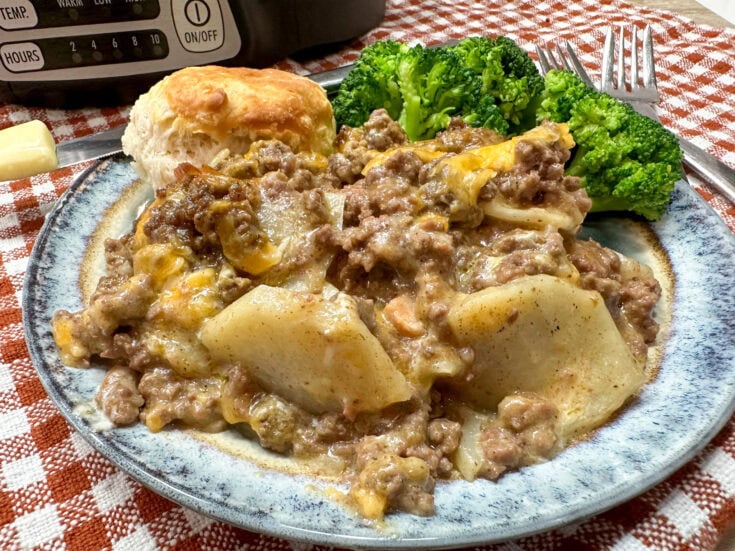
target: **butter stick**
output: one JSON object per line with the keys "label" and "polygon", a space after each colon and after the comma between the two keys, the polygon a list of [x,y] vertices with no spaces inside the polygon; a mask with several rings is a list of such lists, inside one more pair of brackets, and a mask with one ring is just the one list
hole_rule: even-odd
{"label": "butter stick", "polygon": [[0,131],[0,181],[19,179],[55,169],[57,165],[57,159],[55,149],[55,142],[50,132],[43,122],[34,120],[1,130]]}

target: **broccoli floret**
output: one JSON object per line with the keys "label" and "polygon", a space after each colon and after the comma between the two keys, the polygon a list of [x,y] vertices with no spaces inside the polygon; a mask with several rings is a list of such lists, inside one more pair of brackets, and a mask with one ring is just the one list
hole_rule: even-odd
{"label": "broccoli floret", "polygon": [[680,170],[672,168],[671,163],[659,162],[642,163],[634,161],[627,161],[608,171],[607,179],[616,182],[611,192],[596,196],[592,196],[593,204],[591,211],[595,212],[616,211],[632,211],[650,220],[658,220],[664,213],[670,201],[670,195],[675,183],[680,176]]}
{"label": "broccoli floret", "polygon": [[439,131],[447,127],[452,117],[463,103],[467,94],[467,76],[457,57],[450,49],[440,48],[425,48],[419,45],[405,52],[400,58],[397,70],[398,84],[403,100],[403,109],[400,114],[398,121],[411,140],[430,139]]}
{"label": "broccoli floret", "polygon": [[636,114],[627,119],[626,133],[630,138],[632,145],[632,151],[639,162],[662,162],[668,164],[673,164],[678,167],[682,156],[677,137],[669,131],[662,127],[660,123],[650,118]]}
{"label": "broccoli floret", "polygon": [[634,110],[628,105],[606,94],[594,92],[580,99],[571,110],[571,115],[568,121],[570,130],[578,143],[584,143],[589,146],[601,147],[616,136],[635,114]]}
{"label": "broccoli floret", "polygon": [[[583,97],[570,108],[569,129],[578,147],[572,164],[566,172],[571,175],[583,176],[599,172],[622,163],[631,152],[633,144],[630,138],[621,131],[635,113],[631,107],[605,94],[598,93],[590,89],[592,93]],[[594,188],[603,182],[583,179],[585,184],[589,183],[588,194],[592,195],[599,191]],[[614,181],[608,185],[610,190],[614,187]]]}
{"label": "broccoli floret", "polygon": [[566,71],[552,70],[545,76],[545,87],[540,104],[537,110],[537,116],[538,122],[547,119],[557,123],[566,122],[570,119],[572,108],[582,99],[595,91],[587,85],[573,73]]}
{"label": "broccoli floret", "polygon": [[371,112],[376,109],[385,108],[394,120],[398,118],[403,106],[403,100],[396,80],[397,68],[401,55],[409,49],[405,44],[390,40],[377,42],[363,49],[359,58],[340,86],[339,91],[332,103],[335,117],[338,125],[360,126],[366,122]]}
{"label": "broccoli floret", "polygon": [[476,127],[484,127],[492,129],[501,135],[507,135],[509,132],[509,125],[492,96],[476,93],[468,96],[468,100],[463,104],[462,111],[462,117],[465,122],[471,126]]}
{"label": "broccoli floret", "polygon": [[505,135],[512,131],[524,131],[534,124],[534,105],[543,89],[543,80],[529,56],[513,41],[505,37],[489,38],[472,36],[451,47],[426,48],[422,46],[409,47],[393,41],[379,42],[365,48],[355,65],[343,82],[333,103],[337,125],[361,126],[373,110],[383,107],[400,124],[412,140],[432,138],[437,132],[447,127],[452,117],[459,116],[472,126],[485,126]]}
{"label": "broccoli floret", "polygon": [[[466,68],[480,77],[481,85],[480,96],[491,96],[505,120],[513,131],[525,130],[529,125],[529,116],[533,111],[532,105],[534,101],[544,89],[544,81],[533,62],[526,52],[512,40],[502,35],[493,39],[486,37],[472,37],[464,39],[452,48]],[[478,110],[487,112],[487,108]]]}
{"label": "broccoli floret", "polygon": [[546,77],[547,87],[542,98],[538,116],[550,118],[556,122],[566,122],[577,145],[566,171],[567,175],[578,176],[591,199],[593,212],[620,210],[632,211],[651,220],[657,220],[662,216],[670,200],[670,194],[681,173],[681,153],[677,138],[658,122],[639,114],[630,106],[608,95],[589,88],[574,74],[551,70]]}

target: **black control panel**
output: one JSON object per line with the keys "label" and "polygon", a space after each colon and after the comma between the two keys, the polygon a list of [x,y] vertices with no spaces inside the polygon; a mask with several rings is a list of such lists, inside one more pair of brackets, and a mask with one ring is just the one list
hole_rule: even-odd
{"label": "black control panel", "polygon": [[9,43],[3,45],[0,51],[0,58],[4,66],[11,72],[31,71],[37,68],[47,70],[94,66],[97,65],[152,60],[165,58],[169,53],[167,37],[160,31],[155,29],[146,30],[56,38],[39,39],[32,42]]}
{"label": "black control panel", "polygon": [[356,37],[380,23],[384,14],[386,0],[0,0],[0,100],[60,106],[130,102],[162,76],[180,68],[193,65],[215,64],[263,67],[302,49],[338,43]]}
{"label": "black control panel", "polygon": [[143,20],[153,19],[159,16],[161,10],[158,0],[26,0],[22,1],[12,0],[5,0],[0,8],[0,28],[11,30],[22,28],[47,28],[78,25],[103,24],[111,22]]}

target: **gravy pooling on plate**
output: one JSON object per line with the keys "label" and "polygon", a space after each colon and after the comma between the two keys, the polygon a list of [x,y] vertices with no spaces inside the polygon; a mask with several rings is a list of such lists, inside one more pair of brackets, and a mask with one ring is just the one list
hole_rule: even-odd
{"label": "gravy pooling on plate", "polygon": [[109,369],[97,397],[98,405],[118,426],[142,421],[154,432],[176,424],[215,432],[232,426],[267,449],[300,458],[328,455],[340,466],[350,489],[347,498],[366,518],[378,519],[393,510],[432,515],[434,486],[438,480],[496,478],[506,471],[551,458],[567,445],[602,424],[644,385],[647,349],[658,333],[652,313],[661,291],[648,268],[598,244],[575,237],[591,203],[577,181],[562,173],[573,142],[565,125],[547,123],[511,140],[456,122],[432,141],[412,143],[384,111],[376,111],[363,128],[342,128],[333,155],[294,150],[280,140],[255,141],[245,155],[224,152],[202,169],[185,163],[177,167],[175,181],[160,189],[129,235],[106,241],[107,271],[84,311],[56,313],[52,328],[64,362],[80,367],[99,357]]}

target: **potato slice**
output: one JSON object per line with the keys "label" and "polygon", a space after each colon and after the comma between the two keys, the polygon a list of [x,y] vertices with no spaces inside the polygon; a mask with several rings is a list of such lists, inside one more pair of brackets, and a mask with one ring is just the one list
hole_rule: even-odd
{"label": "potato slice", "polygon": [[482,208],[487,217],[522,227],[537,229],[543,229],[549,226],[574,233],[584,220],[584,213],[571,201],[567,201],[566,208],[561,208],[554,205],[549,205],[542,207],[521,207],[511,204],[500,196],[496,196],[488,202],[483,203]]}
{"label": "potato slice", "polygon": [[197,378],[209,376],[211,364],[208,351],[199,341],[195,335],[183,328],[173,324],[151,322],[146,324],[143,339],[146,349],[154,356],[164,359],[177,374],[187,378]]}
{"label": "potato slice", "polygon": [[392,403],[408,400],[411,395],[411,388],[375,337],[360,319],[353,299],[341,292],[329,298],[320,295],[261,285],[234,302],[203,326],[200,337],[213,356],[226,361],[238,361],[245,365],[263,387],[314,413],[340,411],[349,416],[366,411],[377,411]]}
{"label": "potato slice", "polygon": [[618,330],[599,293],[581,289],[564,280],[548,275],[521,277],[503,286],[493,287],[465,296],[450,310],[448,318],[450,327],[462,345],[471,347],[475,350],[474,376],[469,382],[455,383],[458,396],[481,409],[492,410],[506,396],[517,390],[536,392],[553,402],[560,412],[559,427],[561,437],[565,439],[580,435],[601,425],[644,383],[644,370],[636,361]]}
{"label": "potato slice", "polygon": [[453,462],[463,479],[471,481],[476,479],[485,461],[479,441],[482,430],[491,423],[495,416],[490,414],[485,414],[477,412],[467,407],[461,407],[460,410],[463,418],[461,439],[458,446],[453,455]]}

